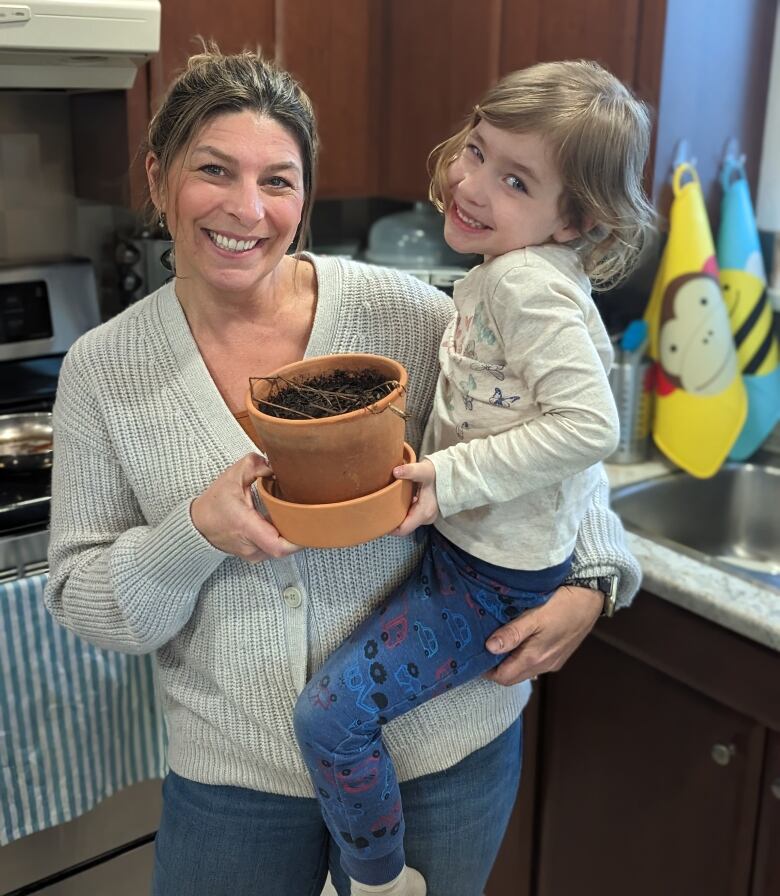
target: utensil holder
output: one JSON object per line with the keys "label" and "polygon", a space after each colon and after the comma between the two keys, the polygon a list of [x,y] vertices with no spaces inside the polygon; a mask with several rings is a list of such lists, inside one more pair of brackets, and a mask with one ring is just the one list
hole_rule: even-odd
{"label": "utensil holder", "polygon": [[620,427],[620,435],[617,449],[606,461],[607,463],[622,464],[639,463],[647,460],[649,454],[653,404],[653,393],[651,379],[652,362],[648,358],[639,361],[619,362],[614,364],[609,375],[609,381],[617,407]]}

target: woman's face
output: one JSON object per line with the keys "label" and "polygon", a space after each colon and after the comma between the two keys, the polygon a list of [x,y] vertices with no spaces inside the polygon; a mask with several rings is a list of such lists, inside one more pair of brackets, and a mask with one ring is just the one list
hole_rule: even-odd
{"label": "woman's face", "polygon": [[252,292],[275,270],[294,239],[304,204],[303,163],[296,139],[274,119],[249,110],[221,114],[207,122],[196,135],[187,151],[174,160],[165,184],[158,184],[159,164],[151,153],[146,160],[153,203],[166,214],[168,228],[174,240],[176,271],[185,283],[215,292]]}

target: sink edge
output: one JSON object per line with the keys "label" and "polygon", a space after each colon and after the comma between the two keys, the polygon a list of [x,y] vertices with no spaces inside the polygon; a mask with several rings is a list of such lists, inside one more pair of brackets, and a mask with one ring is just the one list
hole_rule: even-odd
{"label": "sink edge", "polygon": [[752,585],[767,589],[772,592],[780,599],[780,585],[772,581],[771,575],[753,574],[741,567],[675,541],[649,532],[636,525],[628,523],[621,516],[621,521],[627,531],[705,564],[727,574],[732,575]]}

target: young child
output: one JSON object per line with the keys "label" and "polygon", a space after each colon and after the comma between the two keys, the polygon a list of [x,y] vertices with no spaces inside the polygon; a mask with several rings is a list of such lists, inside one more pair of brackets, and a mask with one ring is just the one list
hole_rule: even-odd
{"label": "young child", "polygon": [[525,610],[543,604],[567,577],[577,534],[599,476],[595,466],[617,447],[618,419],[607,377],[612,358],[611,344],[591,297],[591,284],[612,285],[630,272],[652,214],[641,184],[651,131],[647,109],[617,80],[594,62],[543,63],[505,77],[475,109],[468,125],[432,152],[431,199],[445,215],[445,239],[454,250],[485,257],[454,289],[457,316],[444,335],[440,353],[441,373],[419,463],[398,467],[394,474],[420,483],[417,499],[397,535],[433,522],[431,538],[419,568],[326,662],[304,689],[296,708],[294,727],[329,829],[340,848],[342,865],[352,880],[352,894],[424,895],[424,877],[404,864],[402,808],[395,771],[382,739],[382,726],[406,711],[497,666],[503,658],[484,646],[496,629]]}

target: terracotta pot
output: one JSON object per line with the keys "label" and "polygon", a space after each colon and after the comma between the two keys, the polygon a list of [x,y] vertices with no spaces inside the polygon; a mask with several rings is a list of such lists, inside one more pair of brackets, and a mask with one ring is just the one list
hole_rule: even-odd
{"label": "terracotta pot", "polygon": [[246,396],[246,407],[260,446],[267,456],[274,471],[281,497],[288,501],[305,504],[326,504],[347,501],[376,492],[392,482],[392,469],[402,461],[405,425],[404,410],[407,372],[401,364],[391,359],[371,354],[337,354],[306,359],[279,369],[273,373],[298,382],[336,370],[357,371],[370,368],[399,383],[399,387],[370,407],[327,418],[290,420],[274,417],[258,410],[254,401],[266,398],[273,385],[263,380],[256,380]]}
{"label": "terracotta pot", "polygon": [[[274,525],[283,536],[293,543],[306,547],[331,548],[354,546],[386,534],[396,528],[404,519],[412,500],[415,485],[409,480],[395,480],[389,485],[369,495],[347,501],[327,504],[303,504],[284,501],[276,493],[278,484],[272,477],[257,479],[259,494]],[[416,458],[412,447],[404,444],[403,463],[413,463]]]}

